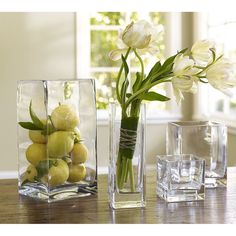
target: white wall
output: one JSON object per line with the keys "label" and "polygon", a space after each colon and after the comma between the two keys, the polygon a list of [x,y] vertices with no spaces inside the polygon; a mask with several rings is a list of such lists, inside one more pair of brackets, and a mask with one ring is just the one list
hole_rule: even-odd
{"label": "white wall", "polygon": [[46,79],[71,78],[75,76],[75,64],[74,16],[72,13],[0,13],[0,106],[1,110],[0,114],[0,148],[1,152],[0,159],[0,171],[5,170],[17,170],[16,128],[16,86],[17,80],[40,79]]}

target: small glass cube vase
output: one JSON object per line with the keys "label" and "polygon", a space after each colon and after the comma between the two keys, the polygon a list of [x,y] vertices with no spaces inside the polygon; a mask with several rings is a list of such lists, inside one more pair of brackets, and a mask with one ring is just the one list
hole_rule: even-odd
{"label": "small glass cube vase", "polygon": [[112,103],[110,106],[110,153],[109,164],[108,185],[109,199],[110,207],[114,209],[127,208],[138,208],[146,206],[145,183],[145,123],[146,121],[145,104],[142,104],[140,110],[139,117],[129,117],[124,118],[130,121],[128,126],[126,128],[122,118],[120,106],[116,103]]}
{"label": "small glass cube vase", "polygon": [[219,123],[206,121],[187,121],[185,122],[176,122],[168,123],[167,140],[167,154],[193,154],[202,158],[205,159],[206,164],[205,183],[206,188],[225,187],[227,183],[227,127],[224,125]]}
{"label": "small glass cube vase", "polygon": [[197,201],[204,200],[205,192],[204,182],[205,166],[205,160],[202,159],[190,154],[191,155],[167,155],[157,156],[157,186],[156,190],[159,197],[163,199],[167,202]]}
{"label": "small glass cube vase", "polygon": [[19,178],[18,182],[19,190],[19,194],[50,202],[64,199],[89,196],[97,193],[97,168],[96,133],[96,114],[95,85],[93,79],[77,79],[75,80],[19,81],[17,88],[17,98],[18,156]]}

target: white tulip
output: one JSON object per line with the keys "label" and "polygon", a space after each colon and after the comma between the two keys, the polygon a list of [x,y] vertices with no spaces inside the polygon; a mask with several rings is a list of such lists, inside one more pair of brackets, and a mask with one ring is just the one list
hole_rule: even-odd
{"label": "white tulip", "polygon": [[139,21],[136,23],[131,22],[125,29],[122,36],[123,42],[129,47],[140,49],[146,48],[150,42],[151,40],[152,35],[151,34],[152,26],[147,22],[143,20],[141,21]]}
{"label": "white tulip", "polygon": [[197,74],[199,70],[200,69],[194,68],[194,61],[187,56],[183,55],[184,54],[180,54],[178,55],[177,55],[174,61],[173,70],[174,75],[172,79],[172,84],[177,103],[180,103],[183,98],[184,98],[182,92],[190,92],[195,93],[197,89],[197,85],[198,77],[196,76],[196,72]]}
{"label": "white tulip", "polygon": [[232,87],[236,86],[236,78],[234,74],[234,68],[233,64],[229,59],[225,58],[222,57],[208,68],[206,72],[206,79],[207,77],[209,83],[215,88],[219,90],[228,95],[230,95],[230,91],[227,89],[234,88]]}
{"label": "white tulip", "polygon": [[129,47],[130,47],[137,50],[137,51],[140,55],[142,54],[149,53],[153,55],[159,52],[158,43],[162,35],[163,31],[163,26],[159,25],[155,27],[151,25],[151,24],[144,20],[142,20],[135,23],[132,22],[126,27],[124,31],[119,33],[118,37],[117,44],[118,49],[114,50],[109,53],[109,57],[113,60],[115,61],[121,58],[121,54],[125,54],[125,53]]}
{"label": "white tulip", "polygon": [[179,77],[173,77],[172,80],[172,85],[175,97],[178,104],[184,99],[182,92],[187,92],[196,93],[197,89],[197,82],[198,78],[196,77],[183,76]]}
{"label": "white tulip", "polygon": [[187,56],[183,54],[178,54],[175,59],[174,61],[173,70],[174,75],[178,77],[179,76],[185,75],[192,76],[196,74],[199,70],[200,69],[194,68],[194,60],[190,59],[189,56]]}
{"label": "white tulip", "polygon": [[191,49],[191,54],[196,63],[201,66],[206,66],[207,64],[211,63],[213,58],[212,49],[215,50],[215,44],[213,41],[205,40],[201,40],[196,42],[195,42]]}

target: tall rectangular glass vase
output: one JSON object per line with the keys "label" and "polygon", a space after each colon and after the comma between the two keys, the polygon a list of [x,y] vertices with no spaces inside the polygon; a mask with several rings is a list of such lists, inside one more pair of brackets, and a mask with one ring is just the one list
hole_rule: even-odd
{"label": "tall rectangular glass vase", "polygon": [[109,197],[110,207],[114,209],[125,208],[145,207],[146,203],[145,196],[145,118],[145,105],[141,106],[139,117],[128,117],[129,123],[129,127],[125,127],[123,122],[122,123],[120,106],[115,103],[110,105],[110,158],[108,182]]}
{"label": "tall rectangular glass vase", "polygon": [[74,80],[43,80],[19,81],[17,89],[17,110],[18,140],[19,194],[50,202],[53,201],[77,197],[83,197],[88,196],[97,192],[97,158],[96,139],[97,135],[96,126],[96,112],[95,87],[93,79],[78,79]]}

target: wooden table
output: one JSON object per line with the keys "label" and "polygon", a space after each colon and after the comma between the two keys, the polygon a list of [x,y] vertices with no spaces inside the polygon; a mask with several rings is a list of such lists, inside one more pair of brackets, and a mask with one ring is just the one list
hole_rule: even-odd
{"label": "wooden table", "polygon": [[228,168],[228,187],[219,189],[210,189],[206,190],[206,200],[201,202],[166,203],[155,195],[155,177],[154,172],[149,172],[147,176],[147,205],[145,209],[131,209],[113,210],[109,208],[107,197],[107,180],[106,176],[99,176],[98,182],[99,186],[98,195],[85,198],[72,199],[51,203],[50,204],[18,195],[17,188],[17,180],[0,180],[0,223],[155,223],[220,223],[236,223],[236,168]]}

